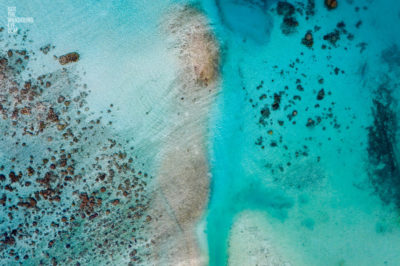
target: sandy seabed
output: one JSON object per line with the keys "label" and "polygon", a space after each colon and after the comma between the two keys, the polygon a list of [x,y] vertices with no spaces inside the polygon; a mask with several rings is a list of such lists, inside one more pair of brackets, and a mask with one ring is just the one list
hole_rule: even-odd
{"label": "sandy seabed", "polygon": [[219,56],[219,47],[204,15],[197,9],[187,6],[176,6],[168,11],[160,27],[170,41],[172,52],[176,54],[181,66],[179,73],[170,88],[172,96],[171,111],[165,115],[171,124],[171,130],[166,138],[164,146],[159,155],[159,168],[155,188],[156,193],[150,209],[152,218],[151,229],[153,237],[153,261],[159,265],[203,265],[207,263],[207,256],[200,251],[195,230],[196,224],[201,218],[208,201],[210,180],[205,138],[208,113],[217,91]]}
{"label": "sandy seabed", "polygon": [[266,214],[260,212],[244,211],[238,215],[230,233],[229,244],[229,258],[228,265],[234,266],[249,265],[261,265],[288,266],[294,265],[290,261],[286,260],[282,255],[278,245],[271,235],[272,228],[268,225]]}

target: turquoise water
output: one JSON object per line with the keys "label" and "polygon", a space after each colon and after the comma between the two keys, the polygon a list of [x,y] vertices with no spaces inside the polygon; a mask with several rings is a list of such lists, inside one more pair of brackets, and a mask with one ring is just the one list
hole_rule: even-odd
{"label": "turquoise water", "polygon": [[[232,243],[234,228],[240,225],[240,214],[256,213],[265,219],[258,229],[260,237],[266,235],[278,256],[292,265],[400,265],[400,233],[399,221],[400,185],[399,99],[400,45],[400,4],[393,0],[340,0],[336,9],[328,10],[321,1],[290,1],[280,13],[277,8],[283,1],[205,0],[190,2],[206,14],[221,46],[220,91],[209,115],[207,141],[211,174],[211,190],[209,204],[204,216],[205,245],[202,252],[212,266],[227,265],[229,258],[242,251],[247,265],[253,265],[252,255],[244,253],[246,243]],[[2,208],[0,231],[2,235],[0,265],[38,265],[58,261],[62,265],[74,265],[78,261],[83,265],[155,265],[148,240],[142,233],[148,220],[145,214],[151,189],[148,185],[155,172],[155,161],[169,123],[167,118],[169,85],[176,74],[176,63],[159,29],[163,14],[175,1],[73,1],[66,3],[59,1],[12,1],[1,5],[0,24],[7,26],[7,6],[16,6],[18,16],[33,16],[36,23],[17,26],[29,30],[27,43],[2,32],[2,56],[15,45],[36,52],[29,64],[30,70],[15,75],[21,83],[32,76],[57,72],[49,80],[58,86],[54,93],[45,93],[41,101],[53,103],[60,94],[72,98],[82,91],[85,83],[91,92],[85,99],[91,112],[75,117],[76,106],[65,114],[85,121],[102,116],[102,122],[84,134],[80,125],[70,122],[72,130],[84,140],[78,147],[82,151],[73,156],[75,169],[88,168],[80,173],[87,178],[74,187],[56,181],[61,204],[41,200],[34,212],[12,208],[45,187],[10,183],[18,193],[7,190],[9,171],[25,171],[28,163],[48,169],[41,165],[43,158],[51,158],[54,150],[65,149],[73,154],[61,137],[47,145],[47,136],[57,135],[55,125],[33,140],[23,134],[23,127],[16,127],[18,141],[27,143],[28,149],[10,145],[16,141],[7,134],[1,140],[1,158],[7,180],[1,186],[1,195],[8,195]],[[59,73],[60,67],[53,55],[61,55],[76,50],[81,54],[80,62],[65,74]],[[82,206],[87,218],[70,219],[84,198],[83,191],[103,200],[99,207]],[[107,193],[100,193],[103,184],[93,180],[112,167],[117,174],[105,185]],[[43,55],[37,50],[49,43],[56,45],[48,55]],[[308,31],[312,34],[313,43],[310,48],[301,42]],[[14,126],[5,120],[1,124],[3,134]],[[98,148],[109,145],[108,139],[119,143],[106,151]],[[131,190],[125,189],[127,176],[131,177]],[[17,244],[5,244],[11,235]],[[33,155],[32,163],[20,154]],[[38,221],[40,232],[35,231],[34,221]],[[2,82],[2,97],[8,93]],[[63,216],[68,216],[68,223],[63,223]],[[7,218],[12,211],[14,220]],[[37,243],[30,247],[31,238]],[[30,181],[24,174],[23,181]]]}
{"label": "turquoise water", "polygon": [[[397,265],[400,259],[397,254],[399,232],[396,202],[397,194],[386,186],[396,186],[399,175],[398,170],[381,175],[374,188],[369,182],[371,167],[385,167],[383,162],[378,163],[370,157],[383,157],[389,155],[376,155],[370,145],[373,141],[368,129],[378,119],[372,103],[382,86],[391,88],[393,98],[398,99],[398,81],[395,67],[382,58],[382,50],[399,43],[399,28],[395,26],[399,23],[398,6],[392,1],[370,1],[365,7],[356,1],[341,1],[337,10],[329,11],[317,1],[314,15],[306,19],[305,11],[293,15],[300,24],[294,32],[288,35],[283,34],[281,23],[282,18],[273,11],[265,12],[263,22],[268,21],[268,32],[263,27],[251,28],[258,31],[256,39],[226,25],[219,19],[215,20],[217,30],[227,46],[224,63],[222,67],[223,90],[217,104],[219,117],[214,120],[211,149],[213,172],[213,190],[207,218],[207,230],[210,260],[210,265],[223,265],[227,264],[229,233],[238,214],[245,210],[262,211],[269,221],[269,225],[278,235],[275,244],[281,248],[283,257],[294,265]],[[343,20],[347,33],[342,33],[335,46],[323,40],[323,36],[334,29]],[[307,30],[313,31],[314,44],[312,50],[300,43]],[[241,16],[236,22],[242,26],[253,23],[254,17]],[[390,140],[395,155],[388,160],[398,160],[399,144]],[[280,107],[273,111],[274,93],[280,94]],[[260,123],[261,112],[266,106],[269,111],[264,124]],[[317,95],[322,87],[326,93],[324,99],[318,100]],[[398,135],[398,128],[381,129]],[[294,109],[298,114],[293,119],[289,117]],[[391,104],[394,113],[398,112],[398,106]],[[362,52],[362,43],[366,43],[367,48]],[[390,198],[382,204],[381,197]],[[307,126],[309,117],[314,121]],[[376,145],[383,149],[384,143]],[[266,40],[260,43],[259,36]],[[395,56],[393,50],[387,53]],[[335,67],[341,69],[335,74]]]}

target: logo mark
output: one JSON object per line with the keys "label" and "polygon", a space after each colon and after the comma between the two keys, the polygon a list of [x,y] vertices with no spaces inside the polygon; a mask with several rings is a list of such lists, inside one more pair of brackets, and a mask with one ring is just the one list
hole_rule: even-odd
{"label": "logo mark", "polygon": [[16,14],[16,7],[8,7],[8,32],[9,34],[13,34],[17,33],[18,29],[16,26],[17,23],[34,23],[34,19],[31,17],[17,17]]}

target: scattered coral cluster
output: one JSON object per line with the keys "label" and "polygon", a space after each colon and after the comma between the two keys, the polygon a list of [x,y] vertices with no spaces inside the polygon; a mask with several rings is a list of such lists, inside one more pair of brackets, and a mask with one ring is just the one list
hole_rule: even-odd
{"label": "scattered coral cluster", "polygon": [[[76,52],[58,58],[61,65],[72,63],[70,67],[36,77],[28,66],[29,60],[34,60],[38,57],[34,51],[9,49],[0,53],[0,228],[0,256],[1,264],[24,263],[28,265],[92,265],[96,263],[114,260],[135,263],[140,262],[147,252],[145,239],[138,231],[153,218],[145,214],[148,207],[147,187],[152,177],[145,173],[130,139],[120,137],[112,128],[112,124],[91,113],[85,99],[90,92],[85,85],[80,83],[80,74],[72,65],[80,58]],[[47,54],[51,49],[43,48],[43,53]],[[112,112],[113,104],[106,112]],[[3,39],[2,47],[6,46]]]}

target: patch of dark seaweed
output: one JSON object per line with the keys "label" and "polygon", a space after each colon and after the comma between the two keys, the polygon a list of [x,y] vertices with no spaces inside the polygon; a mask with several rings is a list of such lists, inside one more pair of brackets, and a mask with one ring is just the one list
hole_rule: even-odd
{"label": "patch of dark seaweed", "polygon": [[395,100],[392,95],[392,91],[383,85],[378,88],[374,101],[373,102],[372,113],[374,118],[373,123],[368,129],[368,149],[367,147],[371,169],[369,174],[369,178],[376,192],[384,203],[387,204],[393,203],[398,207],[400,207],[400,172],[398,160],[396,153],[396,148],[397,142],[396,135],[398,131],[398,126],[396,108],[397,105]]}
{"label": "patch of dark seaweed", "polygon": [[393,44],[393,45],[385,49],[381,52],[381,57],[383,61],[387,63],[390,69],[392,69],[395,67],[399,67],[400,65],[400,51],[399,47],[395,44]]}

